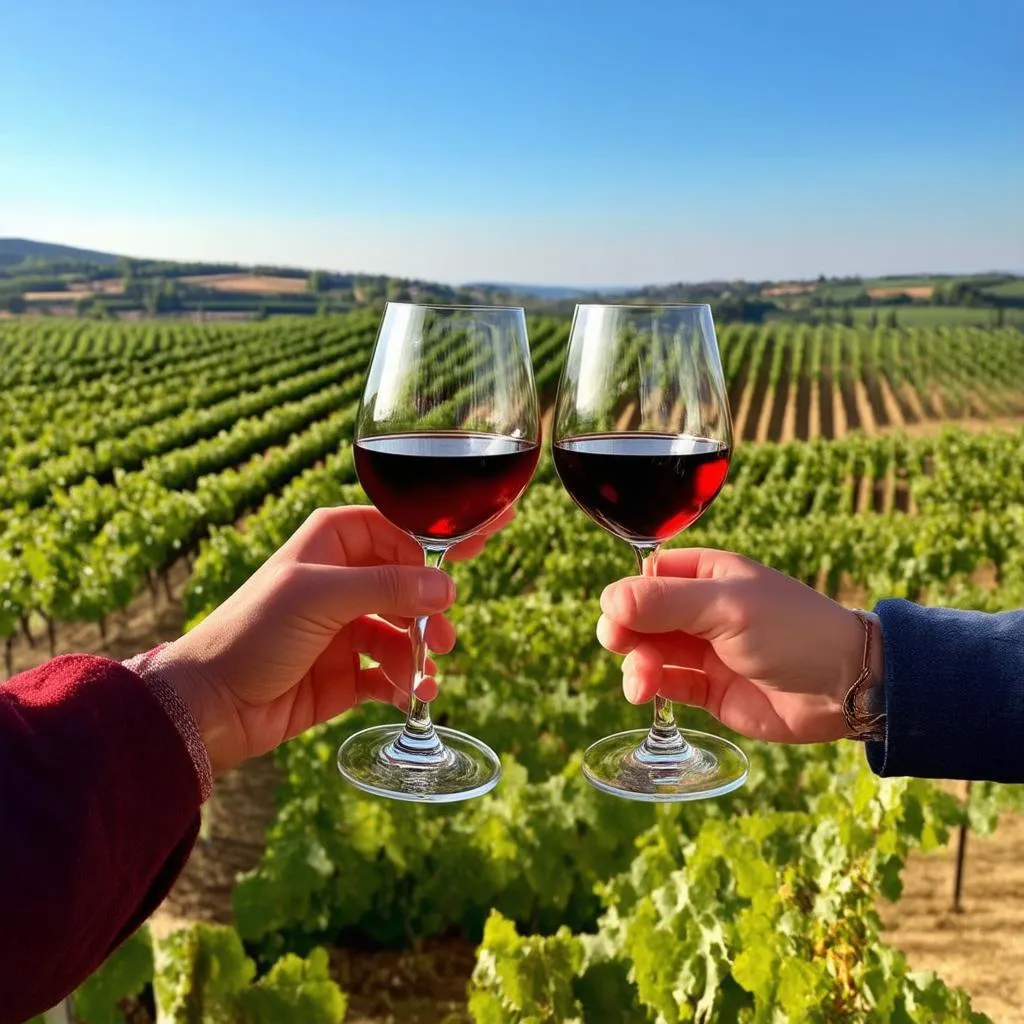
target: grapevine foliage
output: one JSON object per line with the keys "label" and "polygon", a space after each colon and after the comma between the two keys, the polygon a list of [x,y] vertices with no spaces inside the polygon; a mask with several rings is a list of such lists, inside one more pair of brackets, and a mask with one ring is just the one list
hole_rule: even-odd
{"label": "grapevine foliage", "polygon": [[[621,698],[618,661],[597,647],[593,632],[603,586],[634,571],[628,550],[590,524],[561,490],[547,453],[515,520],[475,562],[457,566],[459,647],[442,662],[438,718],[478,735],[503,753],[505,778],[493,795],[456,807],[429,808],[366,798],[339,783],[333,766],[338,743],[354,729],[395,718],[392,708],[363,707],[286,745],[278,754],[283,781],[263,860],[238,885],[234,898],[237,930],[199,926],[153,944],[143,932],[118,952],[74,997],[83,1021],[118,1022],[120,1002],[152,984],[163,1021],[341,1021],[346,1008],[319,944],[351,939],[393,945],[453,931],[482,941],[469,995],[470,1014],[479,1022],[870,1021],[981,1021],[963,994],[915,971],[881,938],[875,900],[899,898],[901,869],[909,852],[936,846],[964,816],[960,804],[928,783],[875,780],[855,745],[794,748],[745,742],[752,773],[747,786],[721,800],[658,808],[602,796],[581,779],[579,752],[602,733],[645,724],[650,710],[630,708]],[[349,442],[376,321],[372,313],[250,325],[0,323],[0,637],[47,622],[104,621],[183,554],[196,554],[184,604],[193,624],[233,592],[318,506],[366,501],[354,478]],[[700,522],[677,541],[738,550],[859,605],[892,595],[992,611],[1024,604],[1024,432],[949,432],[914,441],[898,434],[790,444],[738,445],[726,490]],[[831,401],[834,387],[863,388],[876,405],[883,394],[928,416],[1020,413],[1024,335],[1017,331],[808,328],[733,326],[722,331],[722,363],[735,409],[756,381]],[[537,386],[550,397],[560,370],[568,328],[565,321],[534,319],[530,326]],[[1001,810],[1020,806],[1022,788],[977,784],[969,808],[972,826],[990,829]],[[717,730],[704,714],[681,708],[682,724]],[[438,370],[438,387],[454,368],[456,355]]]}
{"label": "grapevine foliage", "polygon": [[[156,1024],[296,1024],[339,1024],[345,1017],[348,999],[330,978],[327,951],[314,947],[305,958],[291,953],[281,957],[259,978],[256,965],[246,954],[238,933],[230,927],[196,924],[155,941],[145,926],[128,939],[71,997],[77,1024],[127,1024],[132,1003],[151,990],[156,1009]],[[28,1024],[45,1024],[42,1016]]]}
{"label": "grapevine foliage", "polygon": [[733,818],[709,818],[692,839],[661,821],[639,838],[640,852],[628,869],[604,888],[605,911],[593,933],[521,937],[512,922],[496,914],[487,923],[472,983],[470,1009],[477,1022],[584,1020],[738,1022],[807,1021],[984,1021],[964,995],[931,976],[910,972],[903,956],[883,943],[874,904],[877,896],[897,897],[900,867],[911,847],[930,848],[943,838],[957,811],[932,787],[922,781],[878,784],[863,767],[840,775],[843,790],[821,795],[812,812],[766,812]]}

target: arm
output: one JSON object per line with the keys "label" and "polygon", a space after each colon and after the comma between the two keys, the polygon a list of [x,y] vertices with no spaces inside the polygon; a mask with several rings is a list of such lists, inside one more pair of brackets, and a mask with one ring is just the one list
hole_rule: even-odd
{"label": "arm", "polygon": [[[412,673],[412,652],[406,627],[412,616],[430,616],[426,641],[433,651],[446,652],[454,645],[454,630],[442,613],[455,597],[448,575],[424,565],[420,546],[368,507],[320,510],[232,596],[187,635],[123,666],[99,657],[61,657],[0,687],[0,1024],[17,1024],[53,1005],[73,989],[156,908],[187,859],[198,830],[198,809],[216,775],[367,699],[407,704]],[[473,556],[511,516],[511,510],[449,553],[455,559]],[[430,676],[419,683],[418,695],[429,701],[437,691]]]}
{"label": "arm", "polygon": [[199,828],[200,782],[185,743],[156,693],[131,670],[104,658],[66,655],[0,685],[0,1023],[17,1024],[55,1003],[91,973],[158,906],[188,858]]}
{"label": "arm", "polygon": [[1024,725],[1024,610],[994,614],[924,607],[903,600],[886,600],[875,609],[881,621],[884,647],[884,688],[887,729],[884,743],[867,743],[867,757],[873,770],[883,776],[909,775],[931,778],[982,779],[1003,782],[1024,782],[1024,746],[1019,739]]}
{"label": "arm", "polygon": [[[630,578],[611,585],[603,593],[598,634],[605,647],[627,655],[623,666],[625,695],[633,702],[649,701],[656,693],[706,709],[739,734],[775,742],[804,743],[841,739],[850,733],[843,712],[844,696],[861,673],[864,651],[862,624],[853,612],[787,576],[730,552],[683,548],[660,556],[657,577]],[[867,744],[869,764],[878,774],[1024,781],[1024,746],[1017,738],[1024,721],[1024,611],[996,614],[925,608],[894,599],[877,605],[883,642],[871,645],[871,678],[883,682],[886,717],[886,741]]]}

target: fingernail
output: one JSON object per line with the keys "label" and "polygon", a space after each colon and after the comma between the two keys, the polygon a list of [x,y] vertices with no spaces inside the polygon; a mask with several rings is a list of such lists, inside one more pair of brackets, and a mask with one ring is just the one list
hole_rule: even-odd
{"label": "fingernail", "polygon": [[437,696],[438,690],[438,685],[436,681],[433,677],[428,677],[422,681],[416,691],[416,696],[422,700],[429,701],[433,700]]}
{"label": "fingernail", "polygon": [[639,677],[636,671],[633,658],[628,655],[623,661],[621,666],[622,674],[623,690],[635,691],[639,683]]}
{"label": "fingernail", "polygon": [[618,602],[617,600],[620,589],[619,583],[615,583],[607,585],[602,592],[600,599],[600,607],[603,613],[614,619],[618,610]]}
{"label": "fingernail", "polygon": [[452,602],[455,596],[455,588],[454,583],[448,575],[438,570],[432,570],[421,577],[419,585],[419,596],[424,603],[434,606],[442,607]]}
{"label": "fingernail", "polygon": [[622,686],[624,695],[629,702],[633,704],[639,703],[640,685],[640,681],[637,675],[630,671],[624,669]]}

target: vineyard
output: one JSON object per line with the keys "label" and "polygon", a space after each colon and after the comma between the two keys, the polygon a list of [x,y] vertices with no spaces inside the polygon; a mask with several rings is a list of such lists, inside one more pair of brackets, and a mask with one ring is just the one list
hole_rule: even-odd
{"label": "vineyard", "polygon": [[[609,581],[632,571],[629,550],[591,525],[563,492],[546,455],[516,519],[477,561],[456,567],[458,648],[443,660],[438,717],[483,738],[503,756],[505,775],[494,795],[454,807],[419,807],[363,797],[340,782],[332,765],[339,741],[357,728],[395,719],[393,709],[365,706],[287,745],[276,756],[281,783],[260,863],[234,887],[232,926],[197,925],[163,938],[141,932],[77,994],[76,1011],[84,1022],[119,1021],[156,1003],[164,1020],[341,1021],[348,998],[338,985],[338,949],[391,949],[452,937],[479,945],[450,1022],[981,1021],[965,993],[910,965],[882,936],[875,901],[898,899],[906,857],[941,845],[965,816],[960,802],[929,781],[875,779],[854,744],[789,748],[742,741],[752,765],[749,784],[723,800],[655,808],[602,796],[582,781],[578,755],[596,736],[645,724],[648,713],[622,700],[618,663],[594,641],[598,596]],[[138,601],[171,596],[194,623],[226,597],[318,506],[362,501],[348,447],[378,314],[363,310],[341,317],[242,324],[0,322],[0,623],[8,668],[45,657],[66,631],[92,623],[103,638]],[[725,327],[719,338],[738,444],[728,486],[685,541],[742,551],[858,607],[891,596],[990,610],[1024,606],[1024,335],[1016,328],[874,329],[779,324]],[[550,409],[568,333],[567,321],[535,317],[529,329],[542,407]],[[1018,801],[1015,787],[975,786],[970,814],[977,825]],[[717,731],[704,714],[682,711],[685,724]]]}

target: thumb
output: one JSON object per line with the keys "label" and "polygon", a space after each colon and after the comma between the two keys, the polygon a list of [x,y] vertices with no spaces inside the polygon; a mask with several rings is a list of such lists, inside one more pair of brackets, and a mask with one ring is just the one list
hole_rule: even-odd
{"label": "thumb", "polygon": [[340,567],[321,565],[305,565],[297,576],[303,604],[317,607],[321,615],[327,610],[341,625],[366,614],[411,617],[435,614],[448,608],[455,599],[455,585],[447,574],[435,568],[391,564],[360,567]]}

